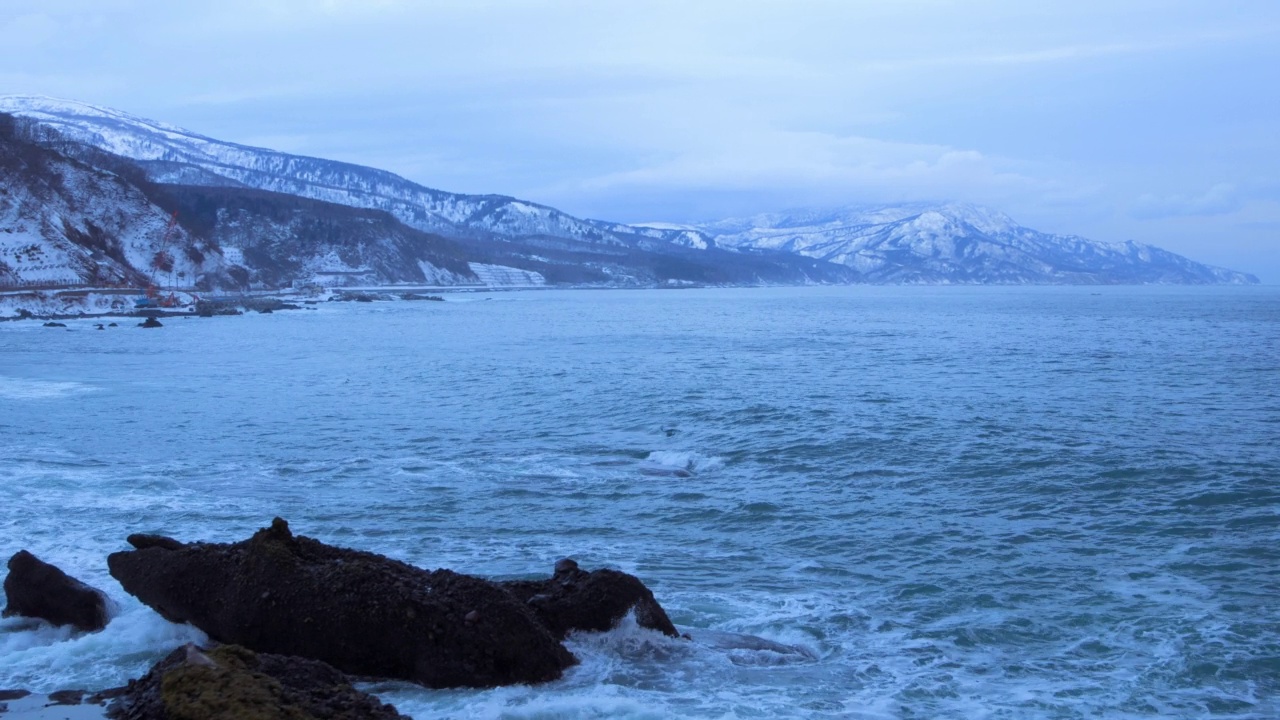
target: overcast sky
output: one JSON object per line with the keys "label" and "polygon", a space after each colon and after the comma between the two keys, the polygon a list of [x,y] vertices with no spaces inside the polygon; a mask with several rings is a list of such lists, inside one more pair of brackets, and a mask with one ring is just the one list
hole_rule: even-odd
{"label": "overcast sky", "polygon": [[31,93],[86,101],[183,126],[222,139],[380,167],[449,191],[507,194],[555,206],[576,215],[622,221],[699,221],[797,207],[889,202],[961,200],[992,206],[1037,229],[1114,241],[1135,239],[1280,283],[1280,0],[1076,0],[1063,2],[904,0],[609,2],[605,0],[222,0],[215,2],[120,0],[4,0],[0,5],[0,94]]}

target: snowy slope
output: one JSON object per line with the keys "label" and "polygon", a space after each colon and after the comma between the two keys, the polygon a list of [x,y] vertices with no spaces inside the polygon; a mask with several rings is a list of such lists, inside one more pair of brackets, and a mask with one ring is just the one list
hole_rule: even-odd
{"label": "snowy slope", "polygon": [[644,223],[624,226],[620,225],[611,226],[618,232],[629,232],[668,243],[683,247],[704,250],[714,246],[715,242],[710,235],[692,226],[667,223]]}
{"label": "snowy slope", "polygon": [[918,204],[804,211],[721,221],[698,228],[723,247],[772,249],[821,259],[855,268],[870,282],[977,283],[1256,283],[1254,276],[1200,264],[1153,246],[1129,242],[1111,245],[1079,237],[1047,234],[1024,227],[998,211],[966,204],[928,205]]}
{"label": "snowy slope", "polygon": [[[213,287],[224,283],[227,264],[217,248],[190,236],[182,227],[176,227],[166,236],[170,216],[149,200],[136,186],[116,175],[84,165],[16,137],[9,126],[0,128],[0,286],[57,286],[78,284],[177,287]],[[157,265],[158,252],[164,260]]]}

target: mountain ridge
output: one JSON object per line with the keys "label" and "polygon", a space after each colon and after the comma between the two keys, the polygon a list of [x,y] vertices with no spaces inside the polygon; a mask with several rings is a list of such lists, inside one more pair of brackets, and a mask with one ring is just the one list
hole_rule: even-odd
{"label": "mountain ridge", "polygon": [[821,210],[804,209],[722,221],[695,226],[721,246],[762,248],[791,252],[853,267],[872,281],[1012,283],[1055,282],[1071,284],[1165,283],[1254,284],[1259,281],[1252,275],[1195,262],[1155,246],[1136,242],[1106,243],[1077,236],[1045,233],[1022,226],[1001,211],[965,203],[870,205]]}
{"label": "mountain ridge", "polygon": [[1252,275],[1200,264],[1154,246],[1131,243],[1112,244],[1031,230],[996,210],[961,204],[912,204],[800,210],[699,224],[628,224],[574,217],[547,205],[503,195],[467,195],[430,188],[384,170],[226,142],[167,124],[80,102],[33,96],[2,96],[0,110],[31,119],[66,144],[90,147],[129,159],[157,186],[224,187],[275,193],[385,213],[412,229],[452,240],[465,250],[503,255],[514,265],[547,263],[546,252],[561,253],[551,264],[561,268],[578,262],[587,273],[559,272],[559,277],[590,278],[602,284],[720,283],[735,284],[830,282],[927,283],[1257,283]]}

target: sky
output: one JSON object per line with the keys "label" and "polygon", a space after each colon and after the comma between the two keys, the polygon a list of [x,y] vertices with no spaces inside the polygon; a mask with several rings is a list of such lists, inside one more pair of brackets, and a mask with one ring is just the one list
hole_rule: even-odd
{"label": "sky", "polygon": [[1002,210],[1024,225],[1048,232],[1151,243],[1200,261],[1254,273],[1268,284],[1280,284],[1280,3],[1275,0],[964,0],[705,0],[699,1],[491,0],[5,0],[0,6],[0,94],[38,94],[92,103],[175,124],[215,138],[389,169],[427,186],[457,192],[507,194],[553,206],[575,215],[624,222],[697,222],[798,208],[906,202],[971,202]]}

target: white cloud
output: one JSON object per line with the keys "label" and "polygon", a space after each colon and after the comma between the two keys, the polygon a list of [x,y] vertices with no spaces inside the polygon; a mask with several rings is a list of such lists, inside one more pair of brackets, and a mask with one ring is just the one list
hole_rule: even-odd
{"label": "white cloud", "polygon": [[990,201],[993,196],[1006,197],[1044,191],[1051,185],[1018,172],[1006,161],[990,158],[975,150],[886,141],[867,137],[778,130],[726,133],[661,160],[627,170],[607,173],[542,189],[538,194],[551,197],[594,196],[623,196],[635,192],[651,195],[656,192],[681,193],[738,191],[758,202],[761,197],[775,197],[779,203],[802,201],[810,203],[833,202],[954,199]]}
{"label": "white cloud", "polygon": [[1159,195],[1148,193],[1139,197],[1131,209],[1131,214],[1138,219],[1149,219],[1173,217],[1225,215],[1239,209],[1242,204],[1242,199],[1232,183],[1217,183],[1203,193],[1190,195]]}

